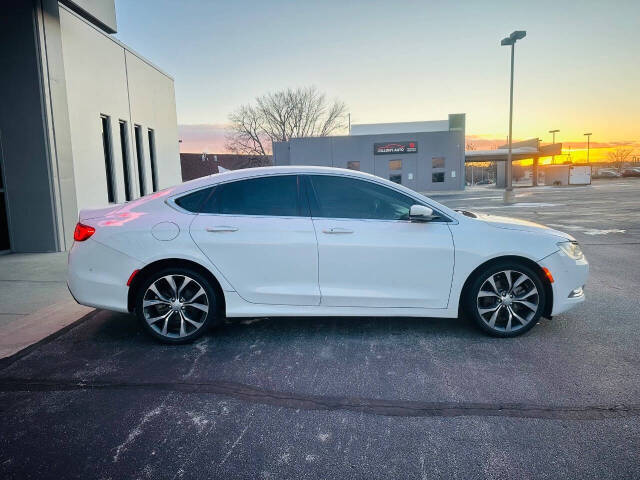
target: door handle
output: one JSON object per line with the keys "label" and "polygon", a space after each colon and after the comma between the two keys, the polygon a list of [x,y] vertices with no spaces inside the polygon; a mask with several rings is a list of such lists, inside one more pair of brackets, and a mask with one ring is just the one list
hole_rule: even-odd
{"label": "door handle", "polygon": [[207,226],[206,231],[211,233],[226,232],[234,232],[238,230],[238,228],[237,227],[229,226],[215,226],[213,227],[208,227]]}
{"label": "door handle", "polygon": [[331,228],[325,229],[324,228],[323,233],[328,234],[349,234],[354,233],[354,231],[346,228],[337,227],[333,227]]}

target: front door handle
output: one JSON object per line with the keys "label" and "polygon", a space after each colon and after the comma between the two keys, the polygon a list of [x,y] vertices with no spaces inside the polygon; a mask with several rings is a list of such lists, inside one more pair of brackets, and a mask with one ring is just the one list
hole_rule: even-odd
{"label": "front door handle", "polygon": [[333,227],[331,228],[325,229],[324,228],[323,233],[328,234],[348,234],[355,233],[351,230],[346,228],[337,227]]}
{"label": "front door handle", "polygon": [[234,232],[238,230],[238,228],[237,227],[229,226],[214,226],[212,227],[208,227],[207,226],[206,231],[211,233],[226,232]]}

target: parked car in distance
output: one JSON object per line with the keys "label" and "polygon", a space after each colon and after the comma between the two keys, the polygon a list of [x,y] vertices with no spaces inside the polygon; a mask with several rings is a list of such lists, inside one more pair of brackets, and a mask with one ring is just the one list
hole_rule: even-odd
{"label": "parked car in distance", "polygon": [[589,266],[576,240],[568,234],[527,221],[453,210],[398,184],[362,172],[330,168],[286,166],[249,169],[228,172],[194,180],[124,204],[80,212],[69,259],[68,286],[78,302],[89,306],[136,314],[146,330],[156,339],[170,343],[182,343],[194,340],[225,317],[288,316],[355,316],[470,317],[485,333],[508,338],[529,331],[542,316],[558,315],[583,301]]}
{"label": "parked car in distance", "polygon": [[640,167],[629,167],[622,170],[622,176],[625,177],[635,177],[640,176]]}
{"label": "parked car in distance", "polygon": [[622,176],[622,175],[618,170],[611,168],[601,168],[597,170],[597,174],[592,178],[618,178]]}

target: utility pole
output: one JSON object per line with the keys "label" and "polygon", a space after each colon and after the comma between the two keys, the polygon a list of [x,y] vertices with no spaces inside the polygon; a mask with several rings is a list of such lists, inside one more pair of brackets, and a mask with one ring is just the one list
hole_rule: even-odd
{"label": "utility pole", "polygon": [[588,133],[584,133],[584,136],[587,136],[587,163],[591,162],[590,161],[589,155],[590,151],[590,136],[593,134],[590,132]]}
{"label": "utility pole", "polygon": [[504,204],[511,204],[515,202],[515,196],[513,192],[512,181],[512,130],[513,108],[513,93],[514,71],[514,51],[515,43],[526,36],[526,31],[513,31],[509,37],[504,38],[501,42],[501,46],[511,46],[511,65],[510,88],[510,101],[509,124],[508,149],[508,156],[505,170],[506,184],[504,195]]}

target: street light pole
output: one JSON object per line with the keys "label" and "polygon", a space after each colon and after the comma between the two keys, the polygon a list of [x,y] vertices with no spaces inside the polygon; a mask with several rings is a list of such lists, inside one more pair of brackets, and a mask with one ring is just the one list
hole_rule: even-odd
{"label": "street light pole", "polygon": [[525,37],[526,35],[526,31],[513,31],[510,36],[505,38],[501,42],[502,47],[507,45],[511,46],[511,65],[510,88],[510,102],[509,123],[508,156],[505,171],[506,183],[504,195],[504,204],[512,204],[515,200],[512,184],[512,130],[513,108],[513,94],[514,72],[514,49],[516,41]]}
{"label": "street light pole", "polygon": [[[552,144],[555,144],[555,134],[561,130],[558,129],[553,129],[555,130],[551,130],[547,133],[551,133],[552,135]],[[552,164],[556,163],[555,162],[555,155],[552,155]]]}
{"label": "street light pole", "polygon": [[588,141],[587,150],[587,163],[591,162],[590,161],[589,157],[590,149],[590,136],[593,134],[590,132],[588,133],[584,133],[584,136],[587,136],[587,143]]}

